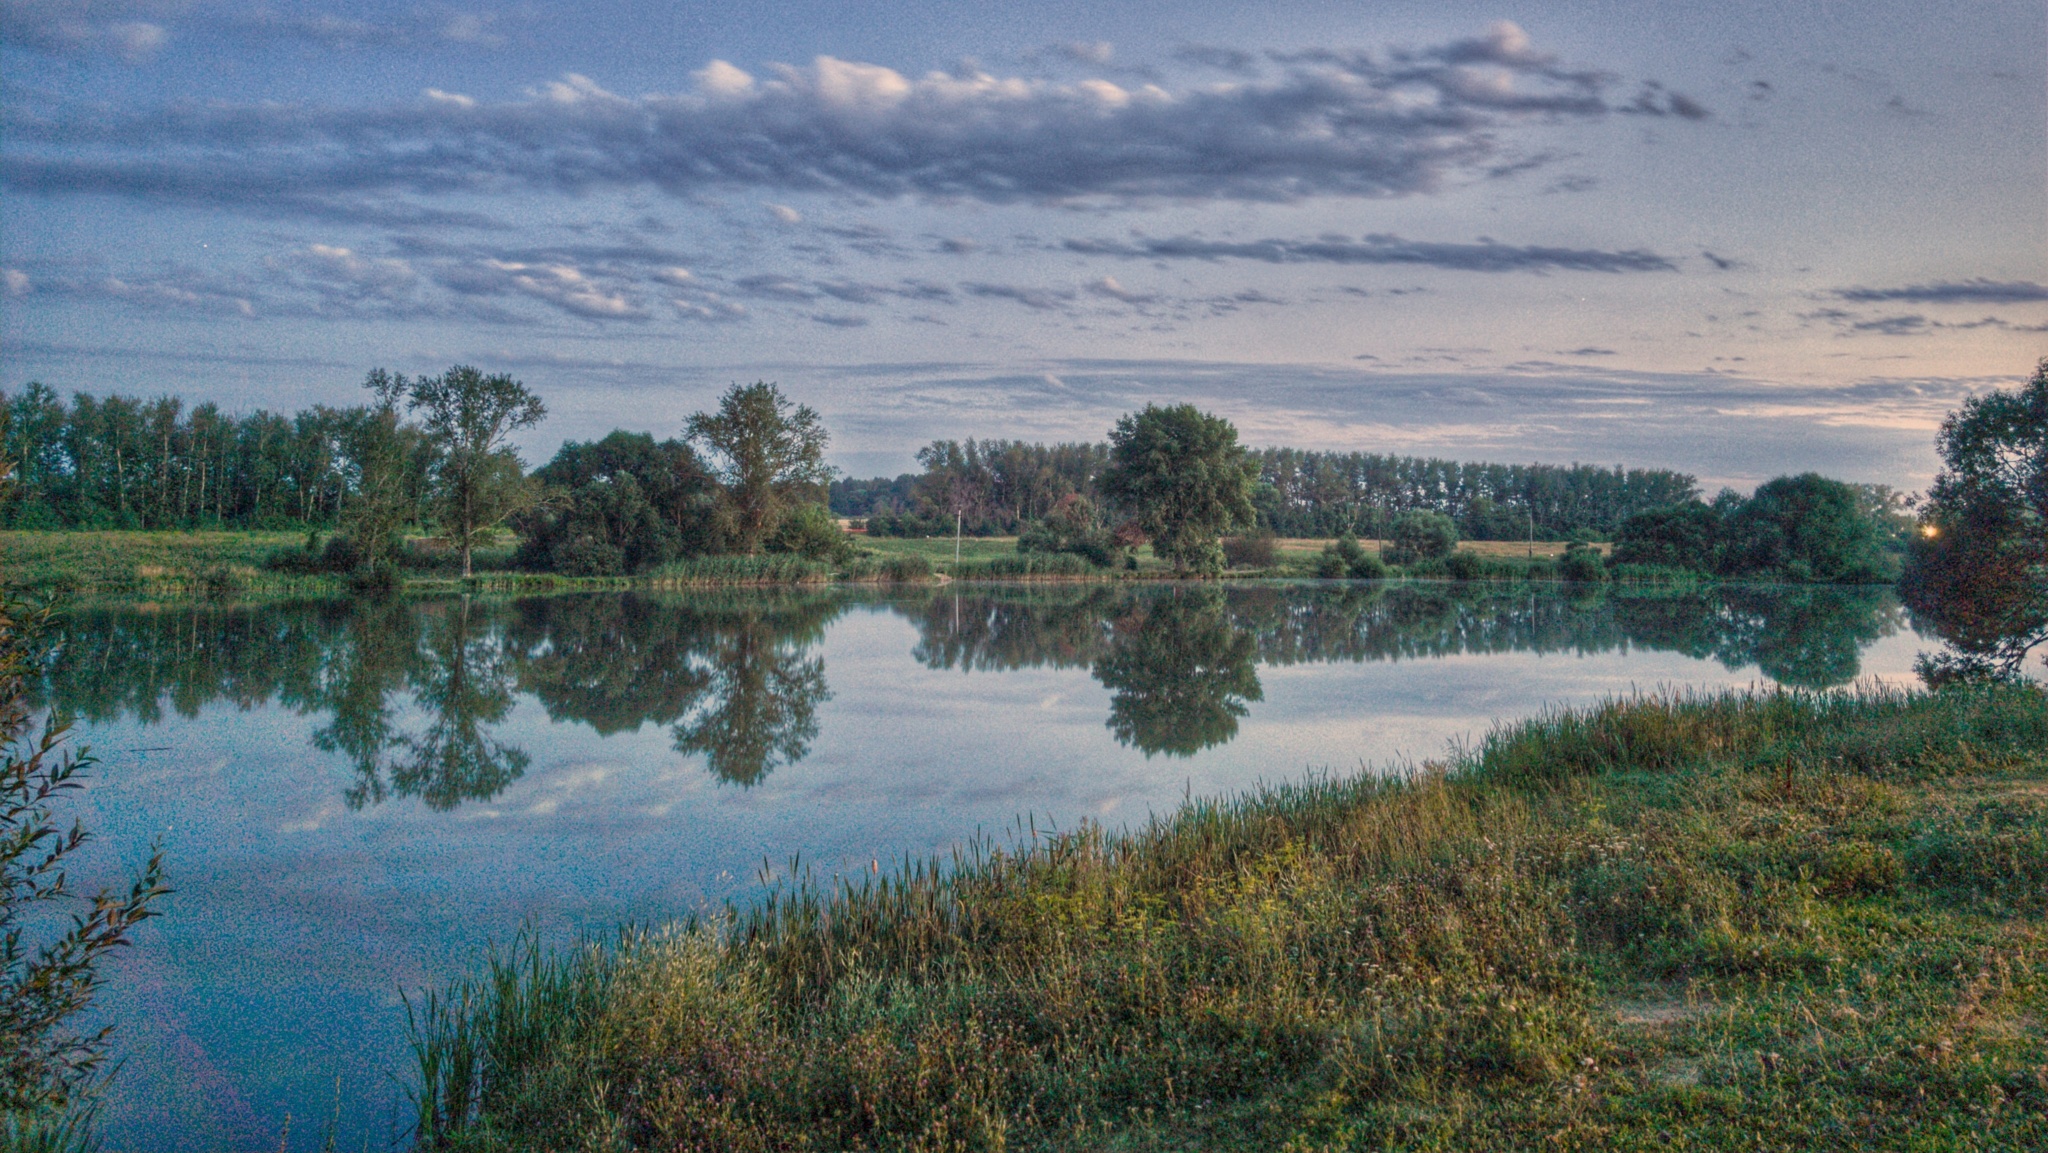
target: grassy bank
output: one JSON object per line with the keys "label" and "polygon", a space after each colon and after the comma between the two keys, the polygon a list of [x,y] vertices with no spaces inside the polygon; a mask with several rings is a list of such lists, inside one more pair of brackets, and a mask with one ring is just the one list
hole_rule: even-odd
{"label": "grassy bank", "polygon": [[861,1149],[2031,1149],[2048,1139],[2048,696],[2025,688],[1948,694],[1733,695],[1627,700],[1504,726],[1469,753],[1403,779],[1315,780],[1234,800],[1197,803],[1130,835],[1045,832],[829,889],[805,885],[717,923],[681,926],[558,954],[516,947],[477,980],[416,1006],[424,1143],[460,1148]]}
{"label": "grassy bank", "polygon": [[[1019,555],[1015,538],[965,538],[956,563],[951,538],[859,538],[861,556],[838,566],[786,556],[692,558],[629,577],[585,577],[516,571],[509,542],[476,553],[475,577],[462,579],[453,553],[423,538],[409,542],[402,584],[408,592],[534,592],[638,588],[673,589],[850,581],[920,581],[939,576],[970,581],[1163,579],[1174,575],[1146,546],[1136,550],[1136,569],[1101,569],[1072,556]],[[0,532],[0,582],[33,595],[70,594],[163,597],[224,597],[248,595],[344,595],[352,588],[344,575],[279,569],[272,560],[303,553],[304,534],[280,532],[75,532]],[[1564,545],[1539,542],[1530,558],[1527,546],[1514,542],[1464,542],[1458,549],[1477,558],[1464,579],[1501,583],[1556,582]],[[1233,570],[1230,578],[1313,578],[1326,541],[1287,539],[1276,542],[1274,563],[1268,568]],[[1641,566],[1616,566],[1607,573],[1615,583],[1690,586],[1723,583],[1702,574]],[[1390,578],[1448,579],[1455,572],[1442,561],[1389,570]],[[1365,552],[1376,555],[1378,542],[1364,541]]]}

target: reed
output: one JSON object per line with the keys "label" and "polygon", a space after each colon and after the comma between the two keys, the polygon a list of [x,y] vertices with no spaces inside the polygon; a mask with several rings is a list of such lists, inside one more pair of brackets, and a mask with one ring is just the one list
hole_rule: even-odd
{"label": "reed", "polygon": [[423,1146],[459,1148],[863,1149],[1444,1148],[1900,1145],[1939,1133],[1976,1148],[2035,1148],[2048,1133],[2048,1052],[2035,1025],[2048,1009],[2048,696],[2030,688],[1927,694],[1888,690],[1644,695],[1500,726],[1472,748],[1401,774],[1315,777],[1232,798],[1199,799],[1129,832],[1020,824],[1010,836],[844,878],[805,872],[745,910],[545,955],[530,937],[414,1014]]}

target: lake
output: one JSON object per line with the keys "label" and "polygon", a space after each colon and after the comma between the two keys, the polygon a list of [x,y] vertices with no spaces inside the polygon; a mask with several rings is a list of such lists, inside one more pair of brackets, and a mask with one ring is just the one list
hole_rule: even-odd
{"label": "lake", "polygon": [[42,703],[71,714],[102,763],[77,810],[99,837],[76,881],[119,884],[161,840],[175,893],[111,970],[103,1009],[120,1023],[121,1069],[104,1119],[112,1150],[278,1150],[290,1115],[289,1148],[387,1146],[404,1123],[405,1009],[401,999],[467,970],[483,948],[528,926],[552,940],[747,902],[792,868],[866,873],[985,834],[999,839],[1088,820],[1121,827],[1170,810],[1186,796],[1229,793],[1314,772],[1396,771],[1483,735],[1492,721],[1639,690],[1775,683],[1822,689],[1872,677],[1903,683],[1923,642],[1887,590],[1768,588],[1573,592],[1443,584],[1252,583],[1216,585],[1041,585],[234,605],[141,605],[74,609],[52,650]]}

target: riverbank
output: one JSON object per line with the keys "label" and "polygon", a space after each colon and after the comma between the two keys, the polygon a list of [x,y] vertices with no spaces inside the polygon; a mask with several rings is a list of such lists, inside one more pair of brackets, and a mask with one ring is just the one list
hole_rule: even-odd
{"label": "riverbank", "polygon": [[1881,691],[1633,699],[1503,726],[1470,753],[1399,779],[1320,780],[1188,807],[1133,834],[1022,829],[1015,843],[883,871],[851,887],[801,886],[714,924],[675,927],[561,955],[518,948],[474,983],[416,1006],[426,1137],[470,1149],[621,1145],[653,1148],[1382,1149],[1606,1148],[2040,1148],[2048,1133],[2048,697],[2031,688],[1928,694]]}
{"label": "riverbank", "polygon": [[[933,581],[1110,581],[1170,579],[1175,575],[1144,546],[1134,552],[1135,567],[1104,569],[1071,555],[1018,554],[1015,538],[980,538],[952,539],[858,537],[860,552],[852,561],[836,564],[784,556],[694,558],[633,576],[591,577],[513,569],[510,544],[477,551],[474,576],[462,579],[451,556],[421,539],[400,575],[400,591],[427,594],[462,592],[518,593]],[[32,596],[186,598],[338,596],[357,591],[348,577],[275,562],[304,552],[305,536],[294,532],[224,531],[164,532],[0,532],[0,583]],[[1463,579],[1503,583],[1556,581],[1564,545],[1555,543],[1467,542],[1459,548],[1478,559],[1459,572]],[[1225,579],[1294,579],[1315,577],[1324,541],[1279,539],[1272,565],[1233,569]],[[1697,574],[1663,570],[1635,572],[1624,568],[1611,574],[1618,583],[1697,585],[1719,583]],[[1392,567],[1387,576],[1443,580],[1454,574],[1437,561],[1408,570]],[[1367,553],[1376,552],[1375,542],[1361,542]]]}

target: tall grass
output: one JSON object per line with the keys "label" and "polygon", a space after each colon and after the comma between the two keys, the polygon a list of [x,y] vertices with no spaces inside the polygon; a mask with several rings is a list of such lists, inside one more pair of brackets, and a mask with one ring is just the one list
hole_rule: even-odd
{"label": "tall grass", "polygon": [[[1963,1133],[1987,1149],[2048,1135],[2048,1051],[2031,1025],[2048,1006],[2048,898],[2009,879],[2048,875],[2048,802],[1998,802],[1996,819],[1950,811],[1949,782],[2048,778],[2048,697],[2027,688],[1962,693],[1736,694],[1643,696],[1502,725],[1471,751],[1398,777],[1314,778],[1231,799],[1198,800],[1133,832],[1020,826],[1012,837],[830,883],[805,875],[745,910],[545,956],[529,938],[414,1016],[423,1145],[472,1148],[852,1149],[1533,1147],[1558,1135],[1613,1147],[1901,1140],[1921,1130]],[[1686,1027],[1647,1035],[1616,1008],[1649,987]],[[1842,1011],[1824,1031],[1797,1021],[1819,998]],[[1958,1026],[1956,1004],[1970,996],[1994,1027]]]}

